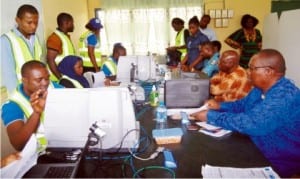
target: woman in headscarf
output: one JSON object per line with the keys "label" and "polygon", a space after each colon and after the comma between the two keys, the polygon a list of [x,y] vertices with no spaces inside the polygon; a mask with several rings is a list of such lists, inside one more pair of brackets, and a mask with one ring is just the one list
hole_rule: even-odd
{"label": "woman in headscarf", "polygon": [[59,82],[59,83],[67,88],[88,88],[90,87],[88,82],[86,78],[83,75],[83,61],[81,57],[72,55],[70,55],[65,57],[64,57],[62,61],[59,63],[58,68],[58,69],[62,75],[62,77]]}

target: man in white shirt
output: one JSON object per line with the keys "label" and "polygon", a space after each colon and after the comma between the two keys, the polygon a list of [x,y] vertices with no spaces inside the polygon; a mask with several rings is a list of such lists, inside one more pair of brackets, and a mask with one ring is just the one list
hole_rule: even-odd
{"label": "man in white shirt", "polygon": [[210,22],[211,18],[209,15],[205,14],[201,17],[200,24],[200,31],[207,36],[210,41],[218,40],[217,39],[216,34],[214,30],[208,27],[207,27]]}

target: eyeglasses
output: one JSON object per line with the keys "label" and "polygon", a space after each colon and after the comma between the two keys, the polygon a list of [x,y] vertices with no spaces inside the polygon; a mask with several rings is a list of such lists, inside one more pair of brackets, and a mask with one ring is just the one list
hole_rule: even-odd
{"label": "eyeglasses", "polygon": [[252,71],[256,70],[260,68],[269,68],[273,69],[273,67],[269,66],[260,66],[256,67],[252,66],[249,66],[249,70]]}

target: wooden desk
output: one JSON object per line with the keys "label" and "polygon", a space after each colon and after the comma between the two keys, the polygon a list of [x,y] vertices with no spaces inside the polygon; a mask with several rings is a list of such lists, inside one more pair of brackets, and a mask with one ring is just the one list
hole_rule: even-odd
{"label": "wooden desk", "polygon": [[[220,138],[214,138],[201,133],[197,131],[185,131],[180,144],[176,144],[162,145],[166,148],[171,150],[177,163],[177,168],[173,170],[176,174],[176,178],[202,177],[201,170],[202,165],[207,164],[217,166],[240,167],[256,167],[269,166],[270,164],[247,136],[236,133]],[[130,156],[126,153],[124,154],[114,154],[112,155],[102,154],[102,158],[115,157],[111,160],[96,160],[86,159],[81,162],[80,168],[78,173],[78,177],[111,177],[132,177],[133,173],[130,166],[128,164],[124,165],[124,156]],[[142,109],[142,112],[137,113],[137,119],[147,132],[149,136],[152,136],[152,131],[155,127],[154,114],[154,110],[149,107],[146,109]],[[164,166],[164,158],[162,154],[158,154],[160,155],[155,159],[147,161],[143,161],[135,159],[132,160],[134,166],[136,170],[149,166]],[[173,177],[170,173],[164,170],[152,169],[154,170],[146,170],[139,176],[148,178],[153,177]],[[157,146],[153,140],[151,144],[147,145],[147,149],[138,156],[146,158],[156,150]],[[168,118],[168,128],[181,127],[180,121],[174,121]],[[140,147],[141,151],[144,148],[145,144],[141,142]]]}

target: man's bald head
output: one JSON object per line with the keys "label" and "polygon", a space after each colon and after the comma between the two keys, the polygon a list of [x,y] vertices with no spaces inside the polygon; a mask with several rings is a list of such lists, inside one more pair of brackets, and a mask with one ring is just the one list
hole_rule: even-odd
{"label": "man's bald head", "polygon": [[220,71],[227,73],[230,73],[236,69],[239,65],[239,61],[240,57],[238,53],[236,51],[232,50],[228,50],[223,52],[220,58],[220,62],[219,65]]}

